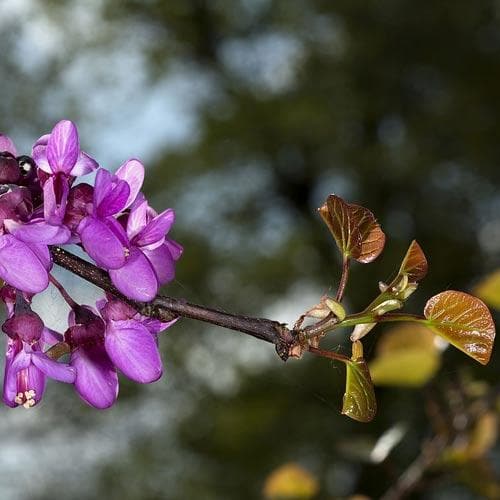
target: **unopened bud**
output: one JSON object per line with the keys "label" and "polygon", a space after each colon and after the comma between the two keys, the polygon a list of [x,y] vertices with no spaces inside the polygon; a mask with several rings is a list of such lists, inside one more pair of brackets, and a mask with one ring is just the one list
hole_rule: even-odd
{"label": "unopened bud", "polygon": [[408,284],[408,275],[406,274],[402,274],[398,282],[392,287],[392,292],[397,293],[403,292],[406,288]]}
{"label": "unopened bud", "polygon": [[6,184],[15,183],[19,181],[21,174],[18,162],[14,156],[7,152],[0,152],[0,184]]}
{"label": "unopened bud", "polygon": [[353,342],[357,341],[366,335],[375,327],[376,323],[366,323],[364,324],[360,324],[356,325],[352,333],[351,332],[350,340]]}
{"label": "unopened bud", "polygon": [[383,302],[371,310],[378,316],[381,316],[386,313],[395,310],[400,309],[403,305],[403,304],[400,300],[394,299],[390,299]]}
{"label": "unopened bud", "polygon": [[340,303],[329,297],[325,298],[325,303],[329,310],[335,314],[335,316],[340,320],[338,321],[342,321],[344,320],[346,316],[346,312],[344,308]]}
{"label": "unopened bud", "polygon": [[354,362],[355,361],[359,359],[362,359],[364,355],[363,350],[363,346],[361,342],[359,341],[355,341],[352,345],[352,354],[351,358]]}
{"label": "unopened bud", "polygon": [[402,300],[405,300],[417,289],[418,285],[417,283],[408,283],[408,284],[405,289],[401,292],[397,294],[398,298]]}

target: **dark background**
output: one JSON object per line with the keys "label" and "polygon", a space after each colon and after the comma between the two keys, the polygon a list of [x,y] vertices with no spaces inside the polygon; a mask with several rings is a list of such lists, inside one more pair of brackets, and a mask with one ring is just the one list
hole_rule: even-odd
{"label": "dark background", "polygon": [[[370,266],[354,265],[345,300],[351,311],[360,309],[376,294],[378,281],[389,279],[411,240],[416,237],[429,258],[430,272],[407,306],[410,312],[420,312],[428,297],[445,289],[467,290],[500,264],[500,4],[495,1],[445,1],[441,2],[330,0],[173,0],[76,2],[21,0],[0,2],[0,130],[12,136],[23,153],[62,117],[78,123],[83,148],[107,168],[116,169],[127,157],[140,157],[147,165],[146,191],[155,209],[176,208],[177,220],[172,236],[186,247],[174,281],[163,292],[233,312],[261,315],[291,323],[324,293],[334,289],[339,277],[338,251],[315,210],[331,192],[372,209],[389,237],[383,256]],[[379,412],[372,424],[359,424],[339,415],[344,383],[344,368],[313,357],[282,364],[269,344],[183,319],[161,338],[166,374],[158,383],[145,387],[122,381],[120,399],[113,409],[101,413],[83,405],[69,386],[50,386],[43,403],[33,411],[2,409],[0,472],[1,498],[191,499],[259,499],[266,476],[283,462],[299,462],[319,479],[322,498],[343,498],[358,492],[378,498],[418,454],[423,440],[432,432],[423,402],[433,396],[448,411],[448,388],[465,375],[493,386],[498,380],[498,351],[485,368],[451,348],[445,352],[440,373],[426,389],[377,389]],[[438,471],[414,493],[415,498],[481,498],[484,492],[452,468]],[[407,429],[401,442],[383,463],[369,462],[368,452],[381,434],[398,423]],[[65,313],[51,289],[38,302],[51,324],[63,328]],[[96,292],[61,274],[79,300],[95,300]],[[488,452],[490,464],[499,471],[499,447]],[[370,356],[381,328],[367,339],[365,349]],[[345,351],[346,331],[329,341]]]}

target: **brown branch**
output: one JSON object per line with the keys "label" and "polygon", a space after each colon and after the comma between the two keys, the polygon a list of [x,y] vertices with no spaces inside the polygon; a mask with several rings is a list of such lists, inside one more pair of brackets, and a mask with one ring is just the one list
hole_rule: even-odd
{"label": "brown branch", "polygon": [[126,297],[115,288],[106,272],[87,261],[59,247],[53,246],[51,250],[53,261],[57,264],[118,298],[131,306],[143,315],[165,321],[169,321],[177,317],[184,317],[208,323],[232,330],[239,331],[275,345],[276,350],[281,359],[287,360],[291,347],[296,343],[297,333],[289,329],[286,325],[273,320],[236,315],[203,306],[190,303],[182,299],[159,295],[150,302],[146,303],[134,301]]}

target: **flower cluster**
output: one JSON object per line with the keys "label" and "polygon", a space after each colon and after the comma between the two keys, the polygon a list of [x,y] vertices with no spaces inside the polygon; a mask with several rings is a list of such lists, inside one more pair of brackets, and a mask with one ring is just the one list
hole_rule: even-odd
{"label": "flower cluster", "polygon": [[[39,138],[35,143],[30,156],[20,156],[10,137],[0,134],[0,278],[6,283],[0,290],[0,297],[7,308],[7,318],[1,328],[7,336],[7,345],[3,397],[5,403],[10,406],[33,407],[42,397],[47,377],[74,385],[81,398],[96,408],[108,408],[116,400],[118,389],[117,369],[129,378],[140,383],[151,383],[162,375],[162,366],[158,350],[157,335],[174,322],[165,323],[142,316],[130,306],[110,296],[98,302],[96,308],[75,304],[51,275],[52,263],[49,245],[78,244],[101,268],[107,271],[116,289],[131,300],[146,302],[154,299],[160,286],[174,279],[176,262],[182,254],[182,247],[167,235],[175,220],[175,212],[170,208],[158,214],[149,205],[141,190],[144,179],[144,166],[136,159],[127,160],[114,174],[100,167],[94,159],[80,149],[77,129],[71,121],[63,120],[56,124],[50,133]],[[30,305],[34,295],[45,290],[51,281],[60,289],[71,307],[67,330],[62,334],[49,330]],[[81,181],[80,177],[95,172],[94,186]],[[69,355],[65,363],[57,360],[64,353]]]}

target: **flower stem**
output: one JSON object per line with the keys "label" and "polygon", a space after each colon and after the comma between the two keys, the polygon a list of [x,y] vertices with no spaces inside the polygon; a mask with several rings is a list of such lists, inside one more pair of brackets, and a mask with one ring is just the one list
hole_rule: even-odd
{"label": "flower stem", "polygon": [[51,283],[55,286],[63,298],[69,306],[74,310],[77,306],[76,302],[75,302],[62,285],[62,284],[57,281],[52,274],[49,274],[49,279]]}

